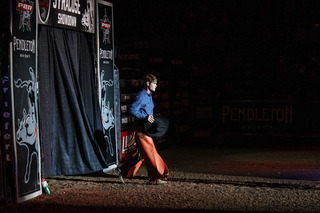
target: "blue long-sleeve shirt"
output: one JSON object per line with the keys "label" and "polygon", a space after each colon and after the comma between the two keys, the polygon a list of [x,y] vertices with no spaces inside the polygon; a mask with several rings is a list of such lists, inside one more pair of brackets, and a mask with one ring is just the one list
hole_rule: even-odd
{"label": "blue long-sleeve shirt", "polygon": [[136,96],[134,101],[130,108],[130,113],[134,116],[140,119],[144,119],[147,115],[152,115],[153,117],[153,112],[154,104],[152,98],[152,93],[148,94],[146,90],[144,88],[143,90],[139,92]]}

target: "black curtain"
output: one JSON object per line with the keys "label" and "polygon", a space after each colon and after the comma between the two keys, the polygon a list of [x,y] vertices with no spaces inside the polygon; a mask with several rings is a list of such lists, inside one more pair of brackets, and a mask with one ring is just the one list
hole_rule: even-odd
{"label": "black curtain", "polygon": [[43,177],[62,175],[67,175],[84,174],[98,171],[107,167],[106,158],[106,144],[103,138],[103,130],[96,86],[95,82],[94,62],[92,41],[93,35],[80,32],[72,31],[44,26],[39,26],[38,56],[39,96],[39,103],[40,137],[42,153],[42,169]]}

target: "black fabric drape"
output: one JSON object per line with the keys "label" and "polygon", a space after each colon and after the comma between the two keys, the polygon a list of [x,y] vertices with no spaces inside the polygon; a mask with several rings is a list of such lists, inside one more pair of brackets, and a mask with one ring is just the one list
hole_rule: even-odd
{"label": "black fabric drape", "polygon": [[103,138],[103,130],[97,92],[95,84],[95,78],[93,58],[89,39],[92,35],[79,32],[41,26],[39,30],[38,55],[39,85],[40,103],[39,105],[40,133],[43,161],[42,163],[43,167],[42,171],[44,177],[59,175],[71,175],[95,172],[107,167],[106,160],[106,144]]}

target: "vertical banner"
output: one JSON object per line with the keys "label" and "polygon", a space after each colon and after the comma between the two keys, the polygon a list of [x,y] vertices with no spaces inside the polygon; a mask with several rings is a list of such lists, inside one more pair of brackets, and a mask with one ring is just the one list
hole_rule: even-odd
{"label": "vertical banner", "polygon": [[17,201],[20,202],[31,198],[41,194],[40,153],[40,149],[38,133],[38,121],[37,98],[37,54],[36,40],[37,34],[37,23],[36,0],[11,0],[11,11],[12,15],[11,26],[12,41],[11,50],[11,81],[12,95],[13,117],[13,130],[15,158],[15,167],[16,185]]}
{"label": "vertical banner", "polygon": [[[12,123],[12,117],[11,96],[10,81],[9,74],[9,70],[4,70],[4,65],[1,69],[1,91],[2,95],[1,110],[1,133],[0,160],[0,180],[2,180],[0,188],[1,199],[7,199],[11,200],[12,198],[11,194],[13,189],[12,190],[14,175],[13,176],[14,160],[14,153]],[[9,194],[9,196],[6,195]]]}
{"label": "vertical banner", "polygon": [[97,1],[97,41],[99,82],[99,99],[100,103],[102,120],[104,131],[104,136],[108,153],[107,160],[108,165],[117,164],[117,146],[115,134],[115,117],[115,96],[114,63],[114,57],[113,50],[114,46],[113,41],[113,4],[108,2],[102,1]]}

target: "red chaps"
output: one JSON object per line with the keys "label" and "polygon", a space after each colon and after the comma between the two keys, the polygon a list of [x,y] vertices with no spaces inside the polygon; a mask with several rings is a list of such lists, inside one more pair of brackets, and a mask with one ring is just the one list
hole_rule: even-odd
{"label": "red chaps", "polygon": [[128,178],[133,178],[140,167],[143,161],[144,161],[148,174],[149,179],[152,183],[159,179],[166,180],[169,175],[169,172],[167,167],[163,160],[156,150],[152,137],[144,134],[136,130],[135,135],[135,139],[138,146],[138,154],[137,154],[127,162],[120,167],[123,177]]}

